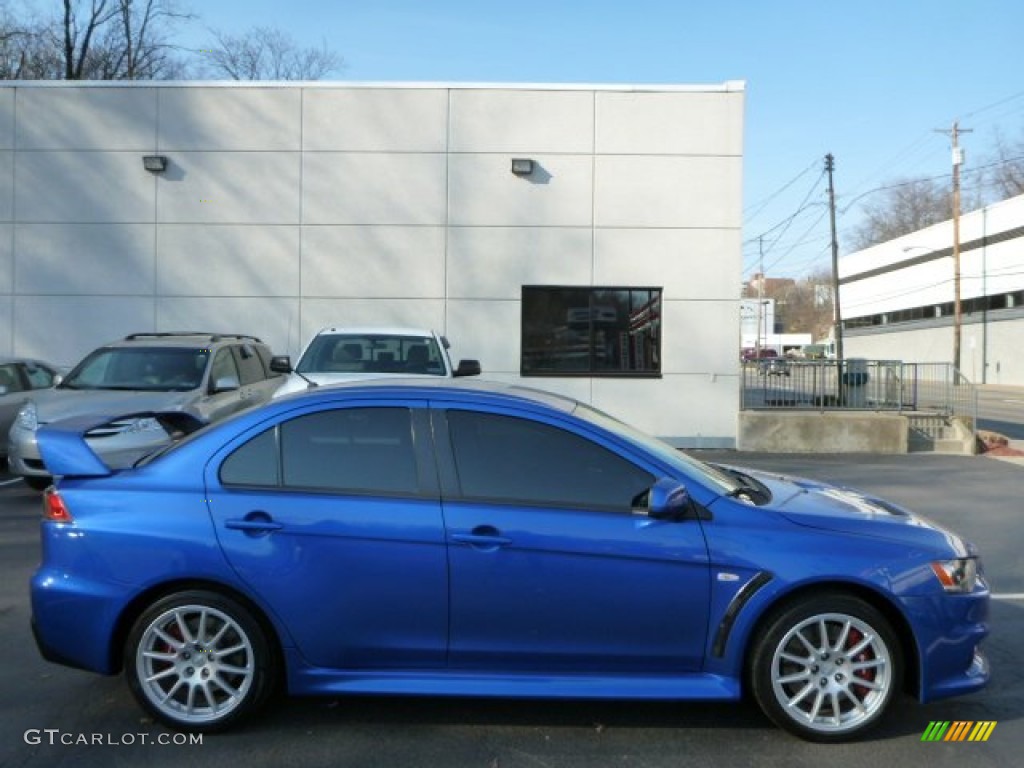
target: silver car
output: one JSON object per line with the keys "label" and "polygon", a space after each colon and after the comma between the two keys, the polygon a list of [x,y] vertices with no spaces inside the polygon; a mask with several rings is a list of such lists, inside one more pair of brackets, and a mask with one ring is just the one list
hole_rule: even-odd
{"label": "silver car", "polygon": [[[18,412],[34,391],[49,388],[60,382],[60,374],[58,368],[52,365],[38,360],[25,358],[0,357],[0,436],[6,435]],[[0,468],[7,453],[7,441],[0,438]]]}
{"label": "silver car", "polygon": [[201,333],[142,333],[103,346],[87,356],[54,389],[36,391],[20,409],[8,434],[8,462],[11,473],[23,477],[32,488],[43,489],[52,481],[38,451],[35,434],[40,425],[63,419],[90,416],[95,422],[87,433],[89,445],[109,468],[126,467],[144,455],[197,428],[248,407],[268,401],[284,378],[270,370],[271,350],[255,336]]}
{"label": "silver car", "polygon": [[478,360],[460,360],[457,366],[453,365],[448,353],[450,345],[446,338],[429,329],[398,327],[329,327],[321,330],[310,340],[293,369],[287,356],[275,358],[273,370],[292,374],[274,396],[278,397],[314,386],[357,380],[399,377],[443,377],[450,378],[480,375],[481,367]]}

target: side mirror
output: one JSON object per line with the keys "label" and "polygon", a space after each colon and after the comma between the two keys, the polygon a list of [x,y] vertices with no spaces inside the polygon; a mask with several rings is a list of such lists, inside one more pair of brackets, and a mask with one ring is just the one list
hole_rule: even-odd
{"label": "side mirror", "polygon": [[0,385],[0,396],[5,395],[8,393],[8,387],[5,385]]}
{"label": "side mirror", "polygon": [[281,355],[279,356],[272,356],[270,363],[270,370],[275,373],[288,374],[293,371],[289,356],[285,355]]}
{"label": "side mirror", "polygon": [[661,520],[678,520],[684,518],[689,512],[691,507],[689,494],[685,487],[679,482],[670,478],[661,478],[649,489],[646,513],[650,518]]}
{"label": "side mirror", "polygon": [[456,369],[453,374],[454,377],[460,377],[477,376],[481,374],[481,366],[479,360],[466,359],[468,360],[460,360]]}
{"label": "side mirror", "polygon": [[213,394],[237,390],[240,388],[240,383],[237,377],[233,375],[226,375],[215,380],[212,390]]}

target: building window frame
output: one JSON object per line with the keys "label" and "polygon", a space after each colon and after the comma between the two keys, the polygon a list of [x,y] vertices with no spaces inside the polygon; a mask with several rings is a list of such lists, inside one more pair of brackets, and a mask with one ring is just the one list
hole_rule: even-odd
{"label": "building window frame", "polygon": [[663,286],[523,285],[521,291],[520,375],[524,377],[593,378],[662,378],[662,320],[664,301]]}

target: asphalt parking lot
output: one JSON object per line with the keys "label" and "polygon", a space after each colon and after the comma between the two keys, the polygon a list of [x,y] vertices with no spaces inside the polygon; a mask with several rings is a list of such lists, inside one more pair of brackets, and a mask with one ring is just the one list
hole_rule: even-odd
{"label": "asphalt parking lot", "polygon": [[[982,693],[921,706],[909,701],[865,742],[831,747],[802,743],[770,725],[754,706],[619,702],[550,702],[396,697],[292,700],[279,704],[243,728],[195,742],[157,726],[141,714],[120,678],[103,678],[46,663],[38,656],[29,629],[27,581],[38,559],[38,494],[0,473],[0,649],[0,766],[146,766],[246,764],[247,768],[288,765],[510,767],[563,766],[816,766],[822,765],[1017,766],[1024,741],[1024,668],[1018,663],[1024,630],[1024,506],[1019,499],[1024,483],[1024,464],[984,457],[906,456],[795,456],[699,452],[705,458],[819,478],[877,493],[918,510],[973,539],[980,546],[994,594],[988,650],[993,670],[993,683]],[[923,743],[921,737],[931,721],[995,721],[997,725],[986,743]]]}

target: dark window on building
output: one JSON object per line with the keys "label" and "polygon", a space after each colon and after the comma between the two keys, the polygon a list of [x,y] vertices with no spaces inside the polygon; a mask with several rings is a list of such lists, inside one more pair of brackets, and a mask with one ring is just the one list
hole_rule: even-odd
{"label": "dark window on building", "polygon": [[655,482],[652,475],[604,447],[567,430],[522,418],[486,413],[451,410],[447,415],[458,476],[462,494],[469,498],[544,506],[583,508],[630,512],[635,499],[646,491]]}
{"label": "dark window on building", "polygon": [[328,410],[296,418],[281,425],[281,443],[283,483],[286,487],[322,490],[344,493],[415,494],[420,489],[412,438],[411,413],[407,408],[380,407]]}
{"label": "dark window on building", "polygon": [[522,286],[521,374],[525,376],[657,376],[661,370],[661,332],[662,292],[661,288]]}

